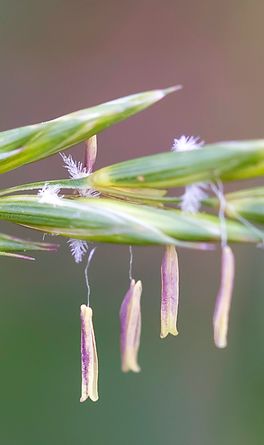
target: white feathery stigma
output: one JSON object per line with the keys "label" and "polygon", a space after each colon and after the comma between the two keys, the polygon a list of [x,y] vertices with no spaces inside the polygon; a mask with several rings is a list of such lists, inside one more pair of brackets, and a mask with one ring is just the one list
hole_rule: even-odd
{"label": "white feathery stigma", "polygon": [[175,138],[174,141],[171,151],[187,151],[201,148],[203,146],[204,142],[205,141],[201,141],[199,137],[188,136],[182,135],[179,139]]}
{"label": "white feathery stigma", "polygon": [[198,183],[196,184],[189,185],[185,188],[185,192],[182,196],[181,205],[181,210],[185,212],[194,213],[192,214],[197,213],[200,209],[202,200],[206,198],[207,198],[208,194],[205,191],[206,187],[207,188],[206,184],[202,183]]}
{"label": "white feathery stigma", "polygon": [[65,165],[64,166],[68,172],[71,179],[78,179],[86,176],[90,173],[86,168],[81,161],[74,161],[72,157],[72,155],[67,156],[63,153],[61,153],[61,156]]}
{"label": "white feathery stigma", "polygon": [[[81,161],[75,161],[72,157],[72,155],[67,156],[63,153],[60,153],[65,165],[64,166],[68,172],[71,179],[79,179],[88,176],[91,172],[85,167]],[[85,189],[80,188],[78,191],[79,195],[83,197],[95,197],[99,196],[99,193],[89,188]]]}
{"label": "white feathery stigma", "polygon": [[84,256],[88,250],[88,246],[87,242],[83,240],[73,239],[69,239],[68,241],[71,252],[74,259],[77,264],[82,262]]}
{"label": "white feathery stigma", "polygon": [[39,199],[37,200],[41,203],[44,203],[51,204],[55,206],[61,204],[61,200],[62,196],[60,198],[58,195],[60,191],[60,189],[59,185],[49,185],[47,182],[42,188],[42,189],[38,191],[38,195]]}
{"label": "white feathery stigma", "polygon": [[[180,206],[182,211],[192,213],[196,213],[200,210],[202,200],[208,196],[206,192],[207,187],[208,187],[206,183],[197,183],[186,186],[184,194],[183,194]],[[182,135],[180,138],[174,140],[171,150],[176,152],[180,152],[200,149],[203,145],[205,141],[201,141],[199,137],[189,136]]]}
{"label": "white feathery stigma", "polygon": [[[81,161],[75,161],[71,155],[67,156],[63,153],[60,153],[61,156],[64,162],[64,166],[68,172],[71,179],[79,179],[87,176],[92,172],[87,168],[85,167]],[[81,263],[85,254],[87,253],[89,247],[87,242],[82,240],[76,239],[69,239],[68,241],[71,253],[74,259],[77,264]],[[98,192],[90,188],[84,189],[79,188],[78,192],[81,197],[96,197],[100,195]]]}

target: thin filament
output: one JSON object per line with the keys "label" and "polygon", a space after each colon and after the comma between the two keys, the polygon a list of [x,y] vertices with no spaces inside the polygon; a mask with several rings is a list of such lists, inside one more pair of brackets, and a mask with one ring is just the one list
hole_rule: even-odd
{"label": "thin filament", "polygon": [[88,270],[93,256],[96,249],[97,248],[93,248],[90,252],[88,256],[87,264],[86,265],[84,272],[85,280],[87,288],[87,305],[89,308],[90,299],[90,295],[91,291],[89,281]]}
{"label": "thin filament", "polygon": [[237,212],[231,204],[227,204],[228,207],[231,211],[234,217],[259,237],[261,242],[260,243],[258,246],[263,248],[264,246],[264,234],[262,230],[258,228]]}
{"label": "thin filament", "polygon": [[133,276],[132,272],[133,264],[133,250],[131,244],[129,247],[129,280],[132,281],[132,276]]}
{"label": "thin filament", "polygon": [[221,237],[221,246],[224,247],[227,245],[227,231],[225,215],[225,210],[227,205],[224,194],[224,190],[222,181],[218,179],[216,182],[216,185],[212,183],[211,182],[211,187],[213,191],[216,195],[219,201],[219,210],[218,214],[220,223]]}

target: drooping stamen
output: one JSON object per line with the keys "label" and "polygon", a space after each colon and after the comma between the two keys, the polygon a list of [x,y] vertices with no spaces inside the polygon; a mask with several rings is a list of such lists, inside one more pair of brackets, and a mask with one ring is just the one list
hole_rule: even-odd
{"label": "drooping stamen", "polygon": [[83,402],[89,398],[93,401],[98,401],[98,362],[94,332],[92,318],[92,309],[85,305],[81,305],[80,311],[81,325],[81,373],[82,377],[81,394],[80,402]]}
{"label": "drooping stamen", "polygon": [[161,270],[161,283],[162,287],[161,294],[161,328],[160,337],[165,338],[169,333],[173,335],[178,335],[177,324],[177,320],[179,297],[179,274],[178,259],[177,252],[174,246],[166,246],[164,256],[162,261]]}
{"label": "drooping stamen", "polygon": [[219,291],[217,296],[213,320],[214,334],[214,341],[216,346],[220,348],[224,348],[227,346],[227,342],[228,324],[230,308],[231,304],[235,269],[234,256],[232,251],[230,247],[226,245],[222,247],[222,270],[221,283]]}
{"label": "drooping stamen", "polygon": [[122,371],[125,372],[131,371],[135,372],[139,372],[140,368],[138,364],[138,352],[140,344],[141,324],[141,311],[140,302],[142,291],[142,285],[140,281],[131,280],[130,287],[123,300],[120,310],[121,338],[120,337],[121,349],[121,357]]}

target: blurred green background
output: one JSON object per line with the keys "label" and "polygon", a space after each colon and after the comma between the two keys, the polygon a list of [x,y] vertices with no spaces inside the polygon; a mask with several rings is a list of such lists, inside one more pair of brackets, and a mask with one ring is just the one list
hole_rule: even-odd
{"label": "blurred green background", "polygon": [[[220,277],[220,252],[208,253],[180,251],[181,291],[179,324],[180,334],[177,338],[159,339],[160,262],[162,253],[158,248],[135,248],[134,275],[143,281],[143,327],[140,357],[142,372],[138,375],[123,375],[120,371],[118,310],[128,284],[128,249],[124,247],[99,246],[90,271],[95,326],[100,365],[100,400],[95,404],[90,402],[80,405],[79,308],[86,295],[82,266],[75,265],[64,240],[60,240],[61,248],[58,254],[39,254],[35,264],[1,258],[0,341],[1,364],[0,377],[0,445],[95,444],[237,445],[263,444],[264,348],[263,251],[250,247],[235,247],[237,271],[229,334],[229,346],[225,351],[215,350],[212,339],[212,314]],[[174,138],[183,134],[198,135],[207,142],[226,139],[263,137],[264,3],[259,0],[205,0],[111,0],[107,1],[75,0],[0,0],[0,89],[1,93],[0,130],[49,119],[62,114],[134,92],[181,83],[184,89],[139,115],[108,130],[99,136],[98,167],[124,159],[169,149]],[[1,187],[24,182],[65,176],[60,157],[56,156],[1,176]],[[43,235],[2,223],[3,230],[37,239]],[[81,158],[82,146],[70,151]]]}

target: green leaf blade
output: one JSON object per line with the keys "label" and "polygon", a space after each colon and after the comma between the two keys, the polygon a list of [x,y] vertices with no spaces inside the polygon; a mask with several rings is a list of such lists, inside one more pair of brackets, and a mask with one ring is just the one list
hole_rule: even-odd
{"label": "green leaf blade", "polygon": [[[253,187],[255,188],[241,190],[231,193],[225,194],[226,208],[226,213],[229,217],[237,219],[241,216],[249,221],[256,222],[254,223],[264,224],[264,187]],[[208,198],[204,200],[204,204],[210,207],[219,208],[219,202],[217,198]]]}
{"label": "green leaf blade", "polygon": [[234,142],[217,143],[204,146],[202,149],[182,152],[166,152],[122,162],[114,165],[103,168],[93,173],[90,178],[91,184],[95,189],[116,187],[137,188],[169,188],[181,186],[185,186],[192,183],[214,180],[216,178],[220,178],[225,181],[251,178],[264,175],[264,140],[256,141]]}
{"label": "green leaf blade", "polygon": [[[40,203],[38,196],[13,196],[0,199],[0,219],[6,220],[49,233],[91,241],[121,244],[153,245],[158,244],[166,245],[181,242],[217,242],[221,240],[221,228],[218,218],[211,215],[202,214],[190,215],[177,210],[158,208],[132,204],[111,199],[83,198],[73,200],[61,198],[58,205]],[[259,242],[258,237],[246,227],[239,223],[227,220],[228,238],[230,242]]]}
{"label": "green leaf blade", "polygon": [[25,255],[17,252],[38,251],[45,251],[49,252],[57,250],[58,246],[57,244],[30,241],[11,236],[1,233],[0,234],[0,256],[7,256],[16,258],[21,259],[34,260],[34,258]]}
{"label": "green leaf blade", "polygon": [[75,112],[55,119],[51,121],[10,130],[0,133],[0,174],[16,168],[20,166],[49,156],[87,139],[113,124],[123,120],[143,110],[173,92],[181,88],[176,86],[168,89],[149,91],[117,99],[97,106]]}

